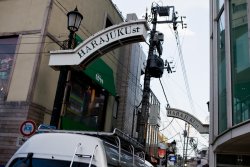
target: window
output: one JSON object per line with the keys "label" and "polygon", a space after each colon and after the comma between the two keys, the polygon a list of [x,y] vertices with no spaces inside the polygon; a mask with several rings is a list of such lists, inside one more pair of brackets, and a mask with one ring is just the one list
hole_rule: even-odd
{"label": "window", "polygon": [[232,166],[230,167],[236,166],[234,167],[243,166],[249,166],[250,164],[250,156],[248,155],[242,155],[236,154],[238,155],[232,154],[217,154],[217,166],[224,167]]}
{"label": "window", "polygon": [[116,98],[113,105],[113,114],[112,112],[113,118],[117,119],[117,117],[119,106],[119,98]]}
{"label": "window", "polygon": [[106,109],[108,96],[106,91],[97,85],[93,83],[91,79],[84,75],[80,72],[72,72],[71,89],[66,111],[64,116],[62,119],[62,129],[71,130],[82,130],[99,131],[103,131],[105,120]]}
{"label": "window", "polygon": [[225,46],[225,14],[223,6],[220,13],[219,18],[217,22],[217,49],[218,61],[217,59],[218,65],[218,119],[219,117],[218,122],[219,133],[223,132],[227,127],[227,106],[226,99],[227,95],[226,90],[226,65]]}
{"label": "window", "polygon": [[[69,167],[71,162],[69,161],[58,160],[50,159],[46,159],[30,158],[31,159],[23,158],[19,158],[15,159],[11,162],[10,167],[30,167],[28,166],[37,167]],[[87,163],[73,162],[72,167],[87,167],[90,165]],[[95,165],[91,164],[91,167],[96,167]]]}
{"label": "window", "polygon": [[107,16],[106,21],[105,28],[112,26],[113,24],[109,18]]}
{"label": "window", "polygon": [[217,6],[217,11],[219,12],[222,8],[224,4],[224,0],[216,0]]}
{"label": "window", "polygon": [[14,37],[0,37],[0,99],[4,99],[7,93],[9,80],[10,75],[13,63],[15,53],[17,44],[17,36],[12,36]]}
{"label": "window", "polygon": [[232,83],[232,97],[233,105],[232,103],[233,113],[233,125],[240,123],[249,119],[250,117],[250,68],[249,45],[248,33],[247,10],[247,0],[230,0],[230,25],[231,49]]}

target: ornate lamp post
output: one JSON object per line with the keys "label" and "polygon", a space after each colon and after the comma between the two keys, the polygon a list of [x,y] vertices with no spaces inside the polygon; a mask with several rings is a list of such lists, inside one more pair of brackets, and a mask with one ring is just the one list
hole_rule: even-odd
{"label": "ornate lamp post", "polygon": [[74,48],[74,45],[72,45],[72,42],[74,38],[75,32],[78,31],[79,28],[82,20],[83,18],[82,14],[78,12],[77,6],[73,11],[68,12],[67,17],[68,15],[68,30],[70,31],[68,45],[68,49],[70,49]]}
{"label": "ornate lamp post", "polygon": [[[57,86],[56,94],[54,104],[52,113],[51,122],[50,124],[58,128],[60,127],[60,117],[63,115],[66,104],[66,100],[68,96],[69,91],[69,84],[66,84],[69,82],[71,73],[67,67],[61,67],[60,70],[60,74]],[[74,11],[70,11],[67,15],[68,19],[67,26],[69,31],[70,31],[67,48],[65,49],[73,49],[75,46],[73,40],[74,40],[75,32],[77,32],[80,26],[81,22],[83,18],[82,14],[78,12],[77,7],[76,7]]]}

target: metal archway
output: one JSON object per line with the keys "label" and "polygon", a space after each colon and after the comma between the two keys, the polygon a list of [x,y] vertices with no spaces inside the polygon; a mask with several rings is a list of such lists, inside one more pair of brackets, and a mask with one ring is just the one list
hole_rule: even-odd
{"label": "metal archway", "polygon": [[88,38],[73,50],[63,50],[51,51],[50,54],[49,66],[56,68],[62,66],[71,66],[75,67],[80,66],[85,66],[95,59],[103,55],[108,52],[117,48],[123,45],[133,43],[142,42],[146,41],[147,33],[149,27],[146,20],[137,20],[135,21],[130,21],[111,26],[96,33]]}
{"label": "metal archway", "polygon": [[180,119],[192,125],[199,133],[204,134],[209,134],[209,125],[207,124],[202,124],[202,122],[192,115],[182,110],[174,108],[167,108],[167,115],[168,117],[172,117]]}

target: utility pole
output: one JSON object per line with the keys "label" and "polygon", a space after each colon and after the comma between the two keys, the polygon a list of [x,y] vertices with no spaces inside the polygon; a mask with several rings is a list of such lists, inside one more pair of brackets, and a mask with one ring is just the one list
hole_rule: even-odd
{"label": "utility pole", "polygon": [[188,126],[187,135],[186,147],[186,151],[185,156],[186,154],[185,159],[185,165],[187,162],[187,155],[188,157],[187,153],[188,149],[188,146],[189,142],[188,144],[189,138],[189,136],[190,124],[186,125]]}
{"label": "utility pole", "polygon": [[183,154],[183,166],[185,166],[187,162],[187,158],[188,144],[190,129],[190,124],[185,123],[185,127],[184,134],[183,133],[184,137]]}
{"label": "utility pole", "polygon": [[184,167],[185,164],[185,154],[186,142],[187,132],[186,127],[187,129],[187,123],[185,123],[185,129],[183,133],[184,140],[183,149],[183,163],[182,161]]}
{"label": "utility pole", "polygon": [[145,140],[147,129],[147,123],[149,115],[149,104],[150,90],[150,80],[151,76],[149,70],[149,63],[153,56],[154,48],[153,40],[156,30],[157,17],[157,13],[156,11],[152,11],[153,17],[153,22],[152,20],[153,27],[150,33],[150,40],[148,56],[146,67],[145,71],[143,92],[142,103],[142,107],[139,121],[139,137],[138,135],[139,142],[145,145]]}
{"label": "utility pole", "polygon": [[[185,24],[183,24],[182,18],[184,18],[185,17],[181,17],[181,21],[177,21],[177,18],[176,13],[174,9],[174,6],[159,6],[157,3],[156,6],[152,6],[151,9],[151,15],[152,13],[150,20],[152,24],[152,30],[150,31],[149,48],[148,57],[145,71],[144,82],[142,101],[142,107],[141,111],[138,115],[138,141],[145,146],[146,142],[147,131],[147,127],[149,114],[149,106],[150,106],[149,102],[151,89],[150,88],[150,81],[151,77],[157,78],[161,78],[163,73],[164,68],[164,63],[162,59],[161,60],[162,50],[162,43],[164,39],[163,33],[156,31],[156,26],[159,22],[159,24],[164,23],[172,23],[173,25],[173,29],[176,30],[177,28],[177,23],[181,23],[182,24],[182,28],[185,28]],[[157,20],[157,16],[170,16],[170,12],[172,16],[171,19],[163,21],[159,21]],[[146,21],[148,18],[146,13],[146,15]],[[170,72],[169,69],[168,72]]]}

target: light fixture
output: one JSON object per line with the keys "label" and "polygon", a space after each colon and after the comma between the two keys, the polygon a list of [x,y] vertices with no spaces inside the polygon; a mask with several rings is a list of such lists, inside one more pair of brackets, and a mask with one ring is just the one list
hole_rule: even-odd
{"label": "light fixture", "polygon": [[171,142],[172,147],[176,147],[176,141],[175,140]]}
{"label": "light fixture", "polygon": [[82,14],[78,12],[77,6],[73,11],[68,12],[67,17],[68,15],[68,29],[70,32],[69,36],[68,45],[67,49],[74,49],[75,45],[75,40],[74,42],[75,37],[73,36],[75,36],[75,32],[78,31],[79,28],[82,20],[83,18]]}
{"label": "light fixture", "polygon": [[74,10],[75,11],[72,11],[68,12],[67,17],[68,15],[68,30],[72,32],[74,32],[78,31],[79,28],[82,20],[83,18],[82,14],[78,12],[77,6]]}

